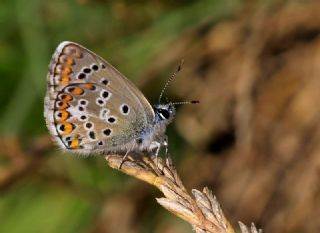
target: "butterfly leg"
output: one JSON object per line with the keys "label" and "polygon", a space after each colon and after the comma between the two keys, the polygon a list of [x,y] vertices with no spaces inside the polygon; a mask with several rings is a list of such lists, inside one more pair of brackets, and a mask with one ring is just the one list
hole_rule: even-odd
{"label": "butterfly leg", "polygon": [[[161,146],[159,147],[164,147],[165,151],[165,161],[167,161],[169,159],[168,146],[168,136],[166,135],[165,134],[162,140]],[[163,169],[166,167],[163,165],[161,171],[163,174]],[[167,163],[165,162],[164,162],[165,165]],[[158,163],[158,160],[157,161]]]}
{"label": "butterfly leg", "polygon": [[153,152],[154,151],[155,151],[154,155],[157,157],[159,153],[161,147],[161,143],[157,141],[152,141],[151,146],[150,144],[149,150]]}
{"label": "butterfly leg", "polygon": [[123,157],[119,166],[120,171],[122,166],[126,161],[129,161],[128,157],[129,155],[130,150],[127,150],[127,151]]}
{"label": "butterfly leg", "polygon": [[157,141],[152,141],[149,147],[149,151],[153,152],[156,159],[156,164],[158,164],[158,157],[161,146],[161,143]]}
{"label": "butterfly leg", "polygon": [[166,134],[164,137],[163,145],[165,148],[165,156],[167,159],[168,155],[168,145],[169,145],[168,141],[168,137]]}

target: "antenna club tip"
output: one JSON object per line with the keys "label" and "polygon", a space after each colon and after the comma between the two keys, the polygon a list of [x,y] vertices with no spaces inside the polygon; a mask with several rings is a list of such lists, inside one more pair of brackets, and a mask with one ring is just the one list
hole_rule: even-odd
{"label": "antenna club tip", "polygon": [[199,104],[201,102],[198,100],[194,100],[190,102],[193,104]]}
{"label": "antenna club tip", "polygon": [[177,72],[179,72],[181,70],[184,63],[184,59],[183,58],[180,62],[179,66],[178,67]]}

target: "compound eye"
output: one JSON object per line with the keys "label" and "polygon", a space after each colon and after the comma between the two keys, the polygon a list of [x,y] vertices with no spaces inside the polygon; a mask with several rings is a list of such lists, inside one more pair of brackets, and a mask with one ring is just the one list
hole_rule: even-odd
{"label": "compound eye", "polygon": [[159,109],[158,112],[159,110],[159,114],[162,120],[163,119],[164,120],[165,119],[169,119],[170,115],[169,111],[165,109]]}

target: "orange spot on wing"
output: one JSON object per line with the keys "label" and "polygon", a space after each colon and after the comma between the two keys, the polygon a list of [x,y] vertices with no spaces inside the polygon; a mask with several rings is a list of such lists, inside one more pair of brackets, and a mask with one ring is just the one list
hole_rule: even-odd
{"label": "orange spot on wing", "polygon": [[69,104],[65,102],[62,102],[62,104],[58,106],[58,108],[59,110],[63,110],[69,107]]}
{"label": "orange spot on wing", "polygon": [[69,75],[72,71],[72,70],[70,66],[67,66],[63,69],[62,74],[63,75]]}
{"label": "orange spot on wing", "polygon": [[70,82],[70,78],[69,75],[64,74],[61,79],[61,83],[64,84],[68,84]]}
{"label": "orange spot on wing", "polygon": [[71,95],[67,94],[63,94],[63,96],[62,94],[60,98],[64,101],[62,102],[68,102],[72,100],[73,98]]}
{"label": "orange spot on wing", "polygon": [[70,147],[72,149],[78,149],[80,146],[80,141],[78,137],[77,136],[73,138],[71,142]]}
{"label": "orange spot on wing", "polygon": [[66,63],[68,66],[74,65],[75,63],[73,59],[69,57],[68,56]]}
{"label": "orange spot on wing", "polygon": [[59,65],[60,69],[58,73],[62,74],[61,75],[61,80],[60,80],[62,84],[68,84],[70,81],[70,75],[72,72],[71,64],[72,65],[74,64],[74,60],[72,58],[68,57],[69,58],[65,58],[64,62],[63,60],[63,65]]}
{"label": "orange spot on wing", "polygon": [[80,95],[84,93],[84,90],[80,88],[75,88],[72,92],[72,94],[76,95]]}
{"label": "orange spot on wing", "polygon": [[74,129],[74,125],[70,123],[66,122],[62,124],[64,125],[64,126],[63,135],[65,135],[70,134]]}
{"label": "orange spot on wing", "polygon": [[69,118],[70,117],[70,113],[68,111],[64,110],[61,111],[61,116],[59,120],[62,122]]}

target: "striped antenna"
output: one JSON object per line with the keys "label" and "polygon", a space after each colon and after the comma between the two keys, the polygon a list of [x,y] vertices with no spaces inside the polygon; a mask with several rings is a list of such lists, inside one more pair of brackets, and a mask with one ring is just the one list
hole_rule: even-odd
{"label": "striped antenna", "polygon": [[178,102],[174,102],[170,103],[173,105],[177,105],[192,104],[197,104],[201,102],[198,100],[193,100],[191,101],[186,101]]}
{"label": "striped antenna", "polygon": [[160,104],[161,102],[162,97],[166,89],[173,79],[175,78],[178,73],[182,68],[182,66],[184,62],[184,60],[182,59],[177,69],[167,81],[162,90],[159,97],[158,103]]}

